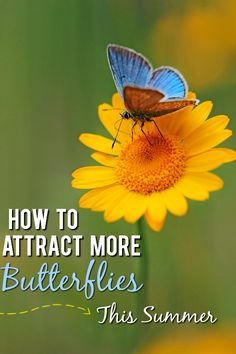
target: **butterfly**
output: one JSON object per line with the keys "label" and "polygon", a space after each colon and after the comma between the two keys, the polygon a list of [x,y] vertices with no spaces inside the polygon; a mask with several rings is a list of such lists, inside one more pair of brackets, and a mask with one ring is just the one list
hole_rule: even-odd
{"label": "butterfly", "polygon": [[[125,119],[133,119],[134,123],[132,130],[132,135],[135,126],[139,121],[142,132],[146,135],[143,128],[145,121],[153,121],[162,137],[163,137],[155,121],[153,118],[167,114],[178,110],[189,105],[196,105],[199,100],[187,99],[188,91],[188,86],[186,81],[180,72],[174,68],[169,66],[162,66],[154,70],[152,66],[145,57],[131,49],[121,46],[113,44],[109,44],[107,48],[107,53],[108,61],[117,90],[123,100],[126,110],[120,116]],[[113,147],[117,137],[116,137],[112,145]]]}

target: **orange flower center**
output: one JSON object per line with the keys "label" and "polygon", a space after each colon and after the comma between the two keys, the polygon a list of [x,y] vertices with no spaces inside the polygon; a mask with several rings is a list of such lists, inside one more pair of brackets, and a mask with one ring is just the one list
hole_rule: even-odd
{"label": "orange flower center", "polygon": [[162,191],[174,185],[182,175],[186,164],[186,154],[183,145],[178,137],[169,135],[165,135],[165,138],[148,133],[147,138],[143,135],[141,135],[132,142],[128,143],[122,151],[117,166],[116,171],[121,183],[129,190],[144,194],[146,195],[153,192]]}

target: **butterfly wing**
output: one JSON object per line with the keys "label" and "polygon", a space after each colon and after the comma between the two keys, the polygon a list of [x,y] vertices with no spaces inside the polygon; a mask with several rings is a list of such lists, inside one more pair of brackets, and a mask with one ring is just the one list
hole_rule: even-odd
{"label": "butterfly wing", "polygon": [[197,100],[193,100],[181,99],[175,100],[163,101],[164,95],[159,91],[147,88],[141,88],[129,86],[124,87],[124,97],[126,106],[130,113],[140,115],[138,114],[148,115],[151,117],[162,115],[167,113],[172,112],[185,107],[189,105],[195,105]]}
{"label": "butterfly wing", "polygon": [[152,67],[148,60],[141,55],[130,49],[120,46],[110,44],[112,45],[108,45],[107,50],[108,60],[115,84],[119,93],[122,98],[124,98],[123,93],[123,87],[131,85],[141,87],[145,87],[151,78],[153,71]]}
{"label": "butterfly wing", "polygon": [[151,89],[147,88],[142,88],[130,86],[126,86],[125,88],[124,86],[124,100],[126,107],[129,111],[129,112],[133,114],[138,113],[147,113],[152,111],[152,110],[160,100],[164,98],[164,94],[163,93],[156,90]]}
{"label": "butterfly wing", "polygon": [[156,108],[157,110],[154,115],[154,116],[158,116],[165,115],[165,114],[173,112],[188,106],[191,105],[196,105],[196,100],[180,99],[182,100],[177,99],[179,100],[173,100],[160,102],[155,106],[157,107],[153,107],[153,112]]}
{"label": "butterfly wing", "polygon": [[184,78],[179,72],[179,71],[171,67],[165,66],[163,66],[153,71],[152,75],[148,83],[148,87],[162,91],[165,95],[165,99],[173,98],[174,99],[182,99],[186,98],[188,90],[188,86],[185,79]]}
{"label": "butterfly wing", "polygon": [[197,104],[197,100],[187,100],[188,87],[184,78],[176,69],[167,66],[163,66],[153,71],[152,67],[148,60],[140,54],[128,48],[112,44],[107,47],[108,60],[115,84],[120,95],[123,99],[126,106],[130,113],[139,113],[143,114],[148,113],[150,114],[165,111],[176,110],[191,104]]}

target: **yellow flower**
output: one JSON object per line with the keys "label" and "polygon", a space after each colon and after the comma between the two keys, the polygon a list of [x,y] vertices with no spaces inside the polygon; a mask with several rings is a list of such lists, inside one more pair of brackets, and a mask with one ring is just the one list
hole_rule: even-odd
{"label": "yellow flower", "polygon": [[[131,134],[133,121],[123,119],[117,142],[112,150],[113,140],[99,135],[91,134],[81,134],[80,141],[85,145],[97,151],[90,156],[103,166],[93,166],[78,168],[73,174],[72,187],[80,189],[92,189],[80,198],[80,207],[90,209],[94,211],[104,211],[104,217],[106,222],[114,222],[123,217],[128,223],[135,223],[143,214],[152,229],[159,232],[162,228],[168,211],[177,216],[185,215],[188,208],[187,198],[201,201],[209,198],[209,193],[223,188],[223,180],[211,172],[208,172],[225,163],[236,159],[236,151],[224,148],[213,148],[231,136],[232,132],[226,128],[229,120],[226,116],[220,115],[207,120],[213,104],[208,101],[201,104],[195,108],[191,106],[170,114],[154,119],[165,139],[163,139],[153,122],[146,122],[144,126],[146,137],[141,131],[138,124],[135,128],[132,141]],[[99,116],[101,121],[113,138],[117,132],[117,124],[120,120],[120,111],[116,108],[125,109],[124,105],[119,95],[115,94],[112,101],[112,106],[105,104],[99,105]]]}
{"label": "yellow flower", "polygon": [[232,354],[236,353],[236,348],[235,327],[229,327],[219,328],[212,330],[207,330],[203,333],[199,332],[195,332],[188,330],[181,332],[173,333],[170,337],[170,335],[165,337],[159,341],[155,342],[138,352],[138,354],[205,354]]}

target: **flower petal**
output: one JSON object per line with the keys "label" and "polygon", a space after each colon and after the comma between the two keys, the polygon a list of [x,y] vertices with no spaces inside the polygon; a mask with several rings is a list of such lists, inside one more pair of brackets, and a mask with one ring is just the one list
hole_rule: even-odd
{"label": "flower petal", "polygon": [[157,192],[158,193],[152,193],[149,200],[148,205],[147,212],[152,220],[156,220],[159,223],[161,223],[166,217],[167,210],[165,204],[163,200],[162,194]]}
{"label": "flower petal", "polygon": [[206,120],[210,113],[212,108],[212,102],[206,101],[193,108],[193,106],[188,106],[173,113],[166,115],[155,120],[158,126],[163,133],[166,131],[171,134],[176,135],[183,139],[202,124]]}
{"label": "flower petal", "polygon": [[113,184],[117,182],[117,178],[115,174],[114,169],[108,167],[96,166],[91,166],[87,167],[83,167],[78,169],[74,171],[72,175],[75,178],[72,182],[72,187],[76,188],[83,189],[97,188]]}
{"label": "flower petal", "polygon": [[126,210],[124,214],[124,217],[127,222],[131,223],[135,223],[145,212],[147,208],[149,197],[149,196],[144,195],[133,192],[130,192],[129,198],[126,202]]}
{"label": "flower petal", "polygon": [[228,117],[221,115],[223,116],[217,116],[208,120],[198,128],[186,137],[184,141],[187,151],[189,151],[189,155],[192,156],[200,153],[206,150],[208,150],[217,145],[229,137],[233,133],[229,130],[224,130],[229,121]]}
{"label": "flower petal", "polygon": [[184,196],[190,199],[201,201],[206,200],[209,198],[209,194],[208,190],[204,188],[201,184],[197,183],[192,177],[186,174],[175,184],[175,188],[179,190]]}
{"label": "flower petal", "polygon": [[97,211],[104,211],[108,208],[113,206],[116,200],[120,198],[120,186],[118,185],[115,185],[107,187],[100,193],[99,192],[99,197],[95,200],[91,208],[92,210]]}
{"label": "flower petal", "polygon": [[88,147],[101,152],[113,155],[119,155],[120,151],[120,144],[116,143],[112,149],[112,145],[113,141],[109,139],[99,135],[86,133],[84,133],[80,135],[79,139],[82,143]]}
{"label": "flower petal", "polygon": [[112,106],[115,108],[120,108],[124,110],[126,109],[123,101],[119,94],[119,92],[118,94],[117,92],[113,94],[112,99]]}
{"label": "flower petal", "polygon": [[125,213],[128,206],[127,202],[130,198],[130,193],[133,193],[129,191],[124,187],[122,186],[118,186],[120,187],[119,194],[118,198],[114,199],[112,204],[106,207],[106,209],[104,213],[104,218],[106,222],[112,222],[116,221],[122,217],[123,217]]}
{"label": "flower petal", "polygon": [[83,208],[89,208],[95,211],[102,211],[106,210],[116,204],[116,200],[120,200],[122,196],[122,186],[118,185],[114,185],[112,186],[94,189],[84,194],[80,199],[80,207]]}
{"label": "flower petal", "polygon": [[212,191],[214,191],[222,189],[224,185],[224,183],[222,179],[216,175],[212,173],[208,172],[191,172],[193,173],[188,173],[188,177],[191,178],[192,181],[204,187],[204,189],[205,189],[211,192]]}
{"label": "flower petal", "polygon": [[185,117],[188,119],[185,119],[184,123],[181,128],[180,137],[183,139],[188,135],[198,128],[208,117],[212,109],[213,105],[211,101],[205,101],[196,106],[192,111],[190,117]]}
{"label": "flower petal", "polygon": [[149,213],[148,210],[145,214],[145,216],[146,220],[152,230],[153,229],[155,231],[160,232],[162,229],[164,225],[165,221],[165,218],[162,222],[158,222],[156,219],[152,219],[152,218]]}
{"label": "flower petal", "polygon": [[130,140],[131,135],[131,131],[132,125],[133,123],[131,119],[123,119],[120,115],[125,109],[124,105],[123,104],[117,107],[118,106],[111,106],[107,104],[101,104],[103,105],[99,105],[98,112],[99,117],[102,123],[110,134],[115,138],[117,135],[117,141],[124,142]]}
{"label": "flower petal", "polygon": [[[191,118],[191,116],[193,108],[192,106],[188,106],[173,113],[167,114],[158,118],[155,118],[155,121],[160,130],[164,135],[166,132],[170,134],[182,136],[182,127],[184,127],[187,121],[188,122]],[[154,124],[152,124],[152,131],[156,131],[156,128]]]}
{"label": "flower petal", "polygon": [[227,129],[224,130],[220,132],[215,132],[213,133],[207,137],[201,136],[195,139],[191,142],[187,148],[189,150],[188,155],[191,156],[197,155],[218,145],[227,139],[232,135],[232,131]]}
{"label": "flower petal", "polygon": [[189,91],[187,95],[187,99],[191,99],[189,100],[193,99],[196,99],[196,93],[195,92]]}
{"label": "flower petal", "polygon": [[179,193],[179,190],[173,187],[168,189],[167,189],[161,193],[163,197],[166,207],[171,213],[177,216],[182,216],[186,214],[188,209],[188,205],[186,199],[180,191]]}
{"label": "flower petal", "polygon": [[104,104],[99,105],[98,110],[98,114],[101,121],[104,126],[107,130],[112,136],[113,138],[116,136],[117,130],[115,126],[117,124],[115,123],[121,120],[120,112],[121,114],[122,112],[122,108],[120,111],[115,109],[114,108],[114,107],[106,103]]}
{"label": "flower petal", "polygon": [[98,152],[96,152],[91,155],[91,156],[94,160],[105,166],[112,167],[114,167],[115,166],[117,162],[117,158],[113,156],[104,153]]}
{"label": "flower petal", "polygon": [[189,158],[187,163],[187,167],[186,170],[189,171],[196,172],[209,171],[214,169],[225,163],[231,162],[235,160],[236,160],[236,151],[230,149],[222,148],[215,148],[195,156]]}
{"label": "flower petal", "polygon": [[202,134],[209,135],[209,133],[212,133],[212,131],[223,130],[227,126],[229,122],[229,118],[227,116],[223,115],[219,115],[209,119],[205,122],[199,126],[199,127],[186,137],[185,136],[185,140],[187,143],[189,139],[191,141],[193,136],[198,136]]}
{"label": "flower petal", "polygon": [[99,200],[101,195],[103,192],[107,187],[101,187],[103,188],[99,188],[91,190],[87,192],[80,198],[79,205],[82,208],[92,208],[95,202]]}

